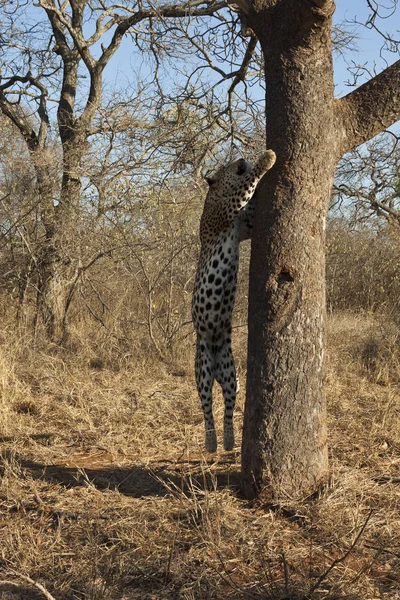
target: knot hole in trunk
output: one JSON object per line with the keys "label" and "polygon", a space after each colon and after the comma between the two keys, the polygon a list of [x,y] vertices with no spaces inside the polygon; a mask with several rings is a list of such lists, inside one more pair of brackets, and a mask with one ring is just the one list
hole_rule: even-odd
{"label": "knot hole in trunk", "polygon": [[283,268],[279,274],[277,278],[277,281],[278,287],[281,287],[287,283],[290,283],[294,282],[294,277],[288,268]]}

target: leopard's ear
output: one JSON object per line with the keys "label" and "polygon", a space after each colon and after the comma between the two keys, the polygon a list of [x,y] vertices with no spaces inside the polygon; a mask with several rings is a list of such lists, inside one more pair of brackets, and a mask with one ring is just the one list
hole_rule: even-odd
{"label": "leopard's ear", "polygon": [[212,177],[205,177],[205,179],[208,185],[211,186],[215,183],[215,179]]}

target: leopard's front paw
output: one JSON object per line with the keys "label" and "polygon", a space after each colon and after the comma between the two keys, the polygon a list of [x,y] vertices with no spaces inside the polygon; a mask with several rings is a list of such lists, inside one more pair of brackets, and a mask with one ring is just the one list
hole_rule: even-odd
{"label": "leopard's front paw", "polygon": [[275,163],[276,159],[276,155],[274,151],[270,149],[269,149],[262,155],[259,161],[260,166],[264,172],[265,172],[272,168],[272,167]]}

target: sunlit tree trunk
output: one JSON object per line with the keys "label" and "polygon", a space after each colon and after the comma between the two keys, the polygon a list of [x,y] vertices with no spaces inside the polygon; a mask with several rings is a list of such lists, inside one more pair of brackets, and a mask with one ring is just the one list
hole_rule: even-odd
{"label": "sunlit tree trunk", "polygon": [[[328,477],[328,464],[325,397],[323,389],[325,332],[325,221],[330,199],[335,167],[342,153],[372,136],[400,116],[399,65],[387,76],[386,89],[369,83],[361,96],[376,95],[374,102],[361,100],[359,89],[340,101],[334,101],[331,38],[331,17],[335,7],[332,0],[259,0],[247,4],[245,0],[239,4],[247,13],[247,21],[258,36],[265,59],[267,143],[277,154],[277,163],[260,184],[252,241],[249,300],[249,339],[247,389],[242,448],[242,472],[244,492],[251,499],[266,487],[277,500],[313,493]],[[392,87],[396,90],[388,103],[386,98]]]}

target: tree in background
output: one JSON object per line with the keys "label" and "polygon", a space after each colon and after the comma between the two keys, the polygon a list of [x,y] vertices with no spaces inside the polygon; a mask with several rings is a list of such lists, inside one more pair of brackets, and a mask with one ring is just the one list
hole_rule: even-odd
{"label": "tree in background", "polygon": [[329,310],[346,310],[375,312],[386,320],[396,319],[400,308],[400,297],[399,290],[400,274],[398,269],[400,246],[400,188],[399,184],[400,152],[399,138],[394,131],[387,131],[361,147],[357,147],[345,155],[339,163],[335,175],[332,200],[327,227],[327,301]]}
{"label": "tree in background", "polygon": [[[249,41],[240,34],[240,24],[236,13],[227,14],[209,30],[197,20],[214,14],[226,4],[213,0],[204,2],[167,4],[156,8],[151,5],[103,2],[40,0],[36,3],[22,1],[2,5],[3,22],[0,40],[5,51],[1,60],[0,109],[24,140],[31,165],[32,185],[38,204],[38,234],[33,245],[26,237],[24,242],[31,256],[30,269],[36,276],[38,313],[42,316],[49,338],[58,341],[67,335],[67,315],[78,279],[94,262],[108,253],[108,248],[85,257],[83,237],[82,206],[86,209],[85,182],[85,159],[102,136],[107,136],[108,148],[105,152],[107,167],[119,161],[116,152],[119,134],[124,133],[133,141],[132,153],[124,167],[126,172],[133,165],[144,181],[147,169],[162,171],[164,179],[170,170],[189,167],[198,174],[211,149],[231,138],[240,143],[251,136],[243,131],[250,117],[240,105],[253,106],[247,98],[243,103],[235,93],[238,84],[244,82],[255,54],[256,39],[252,34]],[[139,82],[134,92],[103,102],[104,71],[129,31],[138,53],[151,58],[150,68],[153,72],[149,83]],[[179,90],[163,80],[163,61],[169,69],[173,61],[185,59],[191,51],[198,59],[197,69],[181,74]],[[113,177],[103,171],[90,178],[98,196],[100,213],[106,211],[105,192]],[[234,42],[220,41],[220,28],[236,33]],[[218,86],[228,86],[228,99],[223,106],[218,96]],[[215,77],[207,84],[197,76],[205,70],[213,70]],[[222,54],[215,63],[207,51],[213,44]],[[225,72],[217,63],[227,59],[230,47],[236,47],[235,55],[225,64]],[[56,132],[51,131],[51,115],[56,109]],[[59,147],[61,156],[59,164],[53,161]],[[160,136],[149,137],[148,132],[160,131]],[[161,164],[167,151],[169,155],[166,166]],[[241,45],[247,48],[242,57],[238,49]],[[169,27],[170,19],[177,23],[176,27]],[[237,127],[234,123],[233,111],[237,113]],[[257,77],[258,68],[249,77]]]}
{"label": "tree in background", "polygon": [[354,225],[367,222],[384,223],[400,233],[400,139],[394,132],[386,132],[360,148],[355,148],[340,161],[336,172],[333,191],[333,199],[331,207],[331,212],[336,214],[340,211],[351,219]]}

